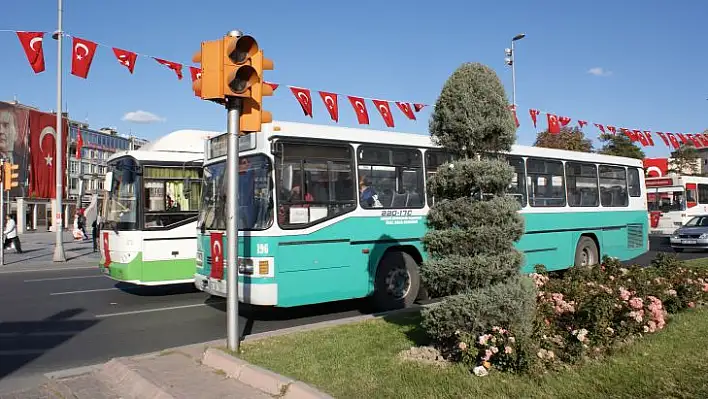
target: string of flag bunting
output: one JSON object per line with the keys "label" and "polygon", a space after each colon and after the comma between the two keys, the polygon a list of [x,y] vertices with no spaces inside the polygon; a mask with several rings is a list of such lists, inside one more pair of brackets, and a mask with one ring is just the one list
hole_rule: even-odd
{"label": "string of flag bunting", "polygon": [[[117,62],[133,74],[139,56],[152,59],[171,70],[175,73],[178,80],[182,80],[184,64],[107,45],[70,35],[65,33],[63,36],[72,38],[71,74],[83,79],[87,78],[95,55],[99,47],[111,48]],[[390,103],[395,103],[400,111],[410,120],[416,120],[415,114],[421,111],[427,104],[404,101],[394,101],[351,95],[347,95],[326,91],[318,91],[321,98],[332,120],[338,123],[339,119],[339,107],[338,100],[339,96],[347,97],[357,117],[359,124],[370,124],[369,114],[366,104],[367,100],[372,102],[388,127],[395,127],[393,116]],[[45,32],[29,31],[15,31],[21,44],[30,65],[35,74],[42,73],[45,69],[43,43]],[[293,86],[288,86],[306,116],[313,117],[313,101],[310,89]],[[192,81],[200,77],[201,69],[193,66],[188,66]],[[272,87],[274,92],[281,84],[270,82],[264,82]]]}
{"label": "string of flag bunting", "polygon": [[[708,147],[708,134],[704,133],[685,133],[663,132],[654,132],[642,129],[633,129],[597,123],[592,123],[603,135],[610,134],[615,135],[619,132],[626,135],[633,143],[637,143],[644,147],[651,147],[656,146],[652,134],[655,133],[659,136],[666,147],[670,148],[677,149],[686,144],[691,144],[697,148],[704,148]],[[561,131],[561,127],[568,127],[572,121],[571,117],[557,115],[549,112],[543,112],[537,109],[529,109],[529,114],[533,124],[534,128],[538,128],[539,118],[541,114],[546,114],[547,129],[550,134],[559,134]],[[576,119],[577,125],[581,130],[590,123],[586,120]],[[513,105],[509,107],[513,112],[517,127],[520,126],[515,108]]]}
{"label": "string of flag bunting", "polygon": [[[174,72],[178,80],[182,80],[184,64],[103,44],[64,33],[64,36],[72,38],[72,51],[71,74],[83,79],[87,78],[95,55],[99,47],[110,47],[117,62],[133,75],[138,57],[151,58]],[[416,114],[429,104],[404,101],[395,101],[323,91],[317,91],[332,121],[339,122],[339,96],[346,97],[355,113],[359,124],[368,125],[370,121],[366,101],[371,101],[388,127],[395,127],[390,104],[395,103],[398,109],[410,120],[416,120]],[[0,30],[4,32],[15,32],[25,53],[31,68],[37,75],[45,70],[43,43],[45,32],[35,31],[20,31]],[[667,147],[677,149],[683,144],[691,143],[698,148],[708,147],[708,134],[698,133],[691,134],[683,133],[655,132]],[[655,146],[651,131],[641,129],[632,129],[596,123],[592,123],[603,134],[617,134],[618,131],[627,135],[633,142],[645,146]],[[570,117],[558,115],[536,109],[528,109],[534,128],[537,128],[538,119],[541,114],[546,114],[548,130],[551,134],[559,134],[562,128],[567,126],[573,121]],[[313,97],[310,89],[294,86],[287,86],[301,107],[305,116],[313,117]],[[192,81],[200,77],[201,69],[188,65]],[[511,105],[510,109],[514,116],[516,127],[520,126],[515,105]],[[581,130],[588,125],[588,121],[578,119],[577,124]],[[281,84],[270,82],[264,82],[276,90]]]}

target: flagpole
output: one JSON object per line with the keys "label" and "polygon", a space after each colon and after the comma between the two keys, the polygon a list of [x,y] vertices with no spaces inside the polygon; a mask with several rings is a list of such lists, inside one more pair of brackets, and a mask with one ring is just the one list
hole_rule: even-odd
{"label": "flagpole", "polygon": [[63,11],[62,0],[58,0],[58,28],[55,34],[57,41],[57,105],[56,134],[55,141],[56,145],[54,165],[55,169],[55,179],[56,185],[55,204],[56,212],[54,224],[56,229],[55,232],[56,236],[55,249],[53,256],[53,262],[66,262],[63,244],[63,206],[62,202],[63,192],[63,182],[62,165],[63,148],[62,93],[62,79],[63,67],[62,62],[63,28],[62,24],[63,16]]}

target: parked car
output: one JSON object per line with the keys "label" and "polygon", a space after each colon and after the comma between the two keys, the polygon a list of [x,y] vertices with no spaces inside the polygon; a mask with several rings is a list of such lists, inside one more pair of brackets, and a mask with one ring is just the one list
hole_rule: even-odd
{"label": "parked car", "polygon": [[708,215],[698,215],[690,219],[682,226],[673,232],[673,233],[670,237],[670,245],[675,252],[681,252],[685,249],[708,249]]}

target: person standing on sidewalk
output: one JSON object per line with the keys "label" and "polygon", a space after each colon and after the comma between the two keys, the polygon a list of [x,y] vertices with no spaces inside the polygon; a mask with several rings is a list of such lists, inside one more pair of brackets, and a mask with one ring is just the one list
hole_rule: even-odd
{"label": "person standing on sidewalk", "polygon": [[92,230],[93,248],[93,252],[97,252],[97,246],[99,231],[99,224],[100,226],[99,216],[97,216],[94,220],[92,224]]}
{"label": "person standing on sidewalk", "polygon": [[10,215],[6,215],[6,221],[5,228],[3,234],[4,238],[3,243],[3,248],[6,249],[13,245],[17,253],[22,253],[21,244],[17,232],[16,224]]}

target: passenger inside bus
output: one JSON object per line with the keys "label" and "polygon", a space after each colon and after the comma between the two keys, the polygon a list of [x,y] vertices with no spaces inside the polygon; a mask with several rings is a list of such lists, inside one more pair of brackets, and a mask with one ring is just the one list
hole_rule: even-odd
{"label": "passenger inside bus", "polygon": [[359,183],[360,195],[360,200],[362,207],[367,208],[379,208],[383,207],[378,198],[376,191],[370,186],[371,184],[369,178],[363,175],[360,175]]}

